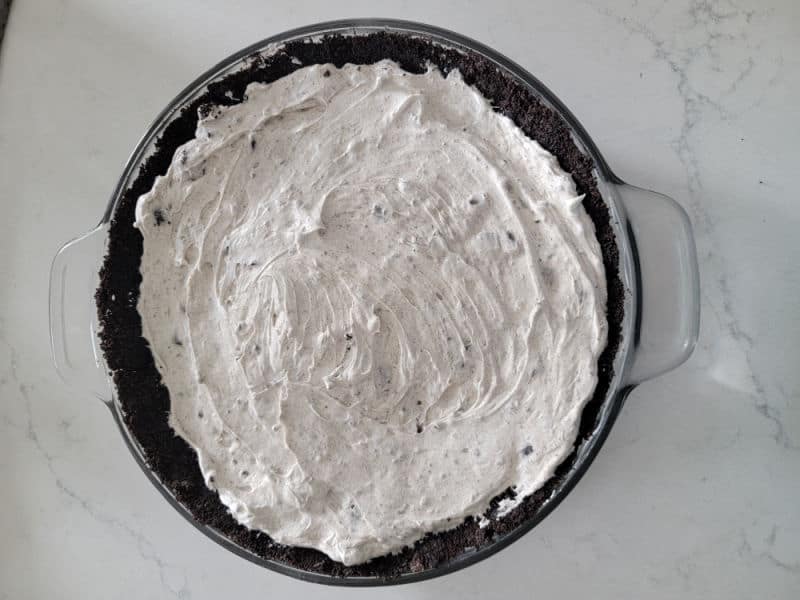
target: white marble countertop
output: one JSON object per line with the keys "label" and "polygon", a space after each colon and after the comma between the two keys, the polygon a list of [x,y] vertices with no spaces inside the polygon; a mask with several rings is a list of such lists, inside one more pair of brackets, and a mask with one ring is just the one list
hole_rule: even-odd
{"label": "white marble countertop", "polygon": [[[800,11],[793,0],[748,3],[718,0],[600,2],[389,2],[248,2],[16,0],[0,56],[0,494],[0,598],[254,598],[277,597],[482,598],[486,597],[699,598],[800,598],[800,344],[799,205],[794,181],[800,160]],[[525,66],[556,92],[581,120],[615,170],[626,180],[670,194],[686,207],[694,222],[701,265],[703,314],[700,343],[688,364],[635,390],[594,466],[566,501],[534,531],[496,556],[458,573],[421,584],[373,591],[333,589],[304,584],[259,568],[221,549],[189,525],[165,502],[135,465],[103,405],[64,389],[51,366],[48,344],[47,289],[49,263],[61,243],[95,225],[130,150],[153,116],[180,89],[210,64],[257,39],[306,23],[356,15],[403,17],[445,26],[489,44]]]}

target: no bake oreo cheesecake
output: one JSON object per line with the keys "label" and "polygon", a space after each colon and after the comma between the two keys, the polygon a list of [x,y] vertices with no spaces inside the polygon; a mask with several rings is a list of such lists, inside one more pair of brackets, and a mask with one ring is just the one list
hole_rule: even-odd
{"label": "no bake oreo cheesecake", "polygon": [[143,448],[149,466],[195,516],[259,555],[323,573],[388,575],[427,568],[515,527],[543,501],[579,437],[593,425],[592,401],[604,396],[620,328],[621,292],[608,214],[591,175],[591,162],[578,151],[556,114],[478,56],[443,49],[421,39],[382,33],[293,43],[214,86],[170,127],[115,212],[97,296],[102,340],[128,426]]}

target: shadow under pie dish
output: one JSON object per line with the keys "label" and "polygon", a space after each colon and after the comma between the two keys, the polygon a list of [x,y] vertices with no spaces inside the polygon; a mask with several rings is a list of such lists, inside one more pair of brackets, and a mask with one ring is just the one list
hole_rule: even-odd
{"label": "shadow under pie dish", "polygon": [[[515,539],[550,511],[587,467],[636,377],[636,365],[622,334],[636,327],[636,265],[617,205],[624,190],[559,106],[484,48],[449,33],[398,23],[321,25],[260,44],[224,62],[178,97],[135,153],[104,221],[105,250],[96,297],[100,346],[114,382],[113,405],[125,436],[153,479],[202,528],[234,551],[278,570],[324,582],[364,584],[425,578],[471,563]],[[692,276],[693,249],[685,215],[677,214],[687,236],[678,276]],[[689,354],[694,323],[690,317],[683,327],[684,345],[668,358],[675,364]],[[691,284],[678,291],[692,301]]]}

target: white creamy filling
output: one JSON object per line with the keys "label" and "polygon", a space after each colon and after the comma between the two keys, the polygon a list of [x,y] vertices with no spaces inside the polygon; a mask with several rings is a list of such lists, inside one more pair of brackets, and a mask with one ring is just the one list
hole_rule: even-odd
{"label": "white creamy filling", "polygon": [[606,288],[600,248],[573,182],[555,160],[453,72],[445,78],[435,68],[416,76],[385,60],[372,66],[310,66],[268,85],[250,84],[246,101],[201,119],[194,139],[178,149],[169,170],[138,202],[135,221],[144,238],[140,311],[143,329],[171,398],[170,424],[195,449],[206,481],[241,524],[266,532],[279,543],[316,548],[347,565],[399,550],[428,533],[453,528],[466,517],[485,514],[492,498],[512,486],[518,494],[505,511],[544,484],[574,445],[581,412],[597,383],[597,360],[606,343]]}

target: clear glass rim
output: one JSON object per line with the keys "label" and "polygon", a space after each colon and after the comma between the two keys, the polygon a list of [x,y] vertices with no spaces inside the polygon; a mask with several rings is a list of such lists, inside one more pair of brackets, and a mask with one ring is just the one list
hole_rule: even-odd
{"label": "clear glass rim", "polygon": [[225,548],[256,564],[298,579],[329,585],[350,586],[369,586],[392,585],[421,581],[453,572],[482,560],[505,548],[533,528],[560,504],[588,469],[606,438],[632,386],[626,386],[624,376],[631,363],[631,340],[638,300],[635,290],[635,260],[624,225],[624,213],[615,199],[614,187],[625,183],[612,172],[589,135],[571,112],[544,84],[516,63],[481,43],[445,29],[405,20],[371,19],[336,20],[297,28],[263,39],[229,56],[202,74],[179,93],[154,120],[131,154],[115,187],[98,228],[106,230],[120,199],[137,175],[139,168],[165,127],[195,95],[201,94],[210,83],[235,70],[248,60],[294,40],[312,38],[328,34],[363,35],[377,31],[388,31],[425,37],[444,46],[459,48],[482,55],[526,85],[546,104],[557,112],[568,125],[579,148],[593,160],[599,187],[610,212],[620,256],[620,275],[626,288],[621,341],[614,360],[614,373],[595,429],[589,438],[578,446],[576,458],[562,482],[532,517],[510,532],[477,549],[465,551],[455,558],[423,571],[405,573],[394,577],[374,576],[339,577],[299,569],[279,561],[263,558],[238,545],[216,530],[197,521],[148,467],[140,447],[126,427],[113,385],[111,401],[107,403],[130,451],[145,474],[173,507],[200,531]]}

